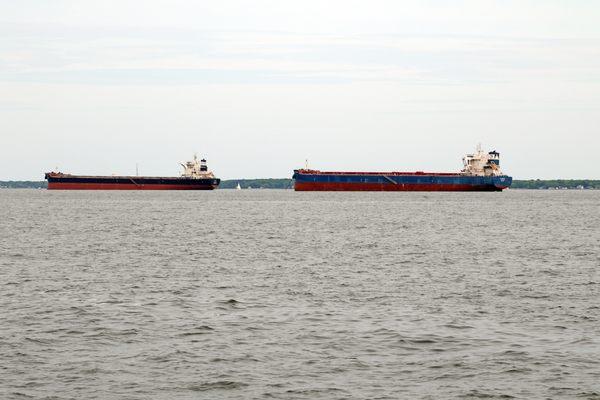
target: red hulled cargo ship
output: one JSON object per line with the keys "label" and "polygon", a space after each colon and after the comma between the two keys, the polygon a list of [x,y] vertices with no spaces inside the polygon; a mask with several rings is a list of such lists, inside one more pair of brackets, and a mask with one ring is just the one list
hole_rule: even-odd
{"label": "red hulled cargo ship", "polygon": [[185,169],[180,177],[160,177],[138,176],[91,176],[66,174],[59,172],[49,172],[45,174],[45,178],[48,182],[48,189],[51,190],[212,190],[217,188],[221,180],[216,178],[212,172],[208,171],[207,164],[205,159],[198,161],[196,155],[193,160],[180,165]]}

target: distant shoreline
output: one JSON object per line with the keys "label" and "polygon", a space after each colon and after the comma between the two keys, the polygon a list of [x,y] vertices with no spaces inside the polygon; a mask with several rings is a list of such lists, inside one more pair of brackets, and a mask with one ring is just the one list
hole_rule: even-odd
{"label": "distant shoreline", "polygon": [[[553,190],[600,190],[600,180],[578,179],[573,179],[569,180],[563,179],[558,179],[554,180],[514,180],[511,189]],[[293,180],[286,178],[271,178],[267,179],[236,179],[222,180],[219,189],[235,189],[239,183],[242,189],[293,189]],[[0,181],[0,189],[45,189],[47,186],[47,181]]]}

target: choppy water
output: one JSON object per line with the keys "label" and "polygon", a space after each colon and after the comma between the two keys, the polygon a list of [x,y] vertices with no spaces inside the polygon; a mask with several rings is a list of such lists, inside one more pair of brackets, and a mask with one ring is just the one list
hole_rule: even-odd
{"label": "choppy water", "polygon": [[0,196],[0,399],[311,399],[600,398],[600,192],[566,191],[510,191],[503,193],[295,193],[291,191],[140,192],[57,192],[3,189]]}

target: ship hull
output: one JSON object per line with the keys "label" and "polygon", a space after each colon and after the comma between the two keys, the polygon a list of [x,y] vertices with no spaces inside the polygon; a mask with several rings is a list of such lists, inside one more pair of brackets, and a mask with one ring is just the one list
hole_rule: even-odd
{"label": "ship hull", "polygon": [[114,177],[110,176],[79,176],[47,173],[46,176],[49,190],[213,190],[217,188],[221,179],[197,179],[170,177],[134,177],[118,176]]}
{"label": "ship hull", "polygon": [[432,191],[460,192],[469,191],[501,191],[509,187],[512,182],[512,178],[507,176],[469,176],[457,174],[437,173],[390,173],[328,172],[296,170],[294,174],[294,190],[299,191]]}

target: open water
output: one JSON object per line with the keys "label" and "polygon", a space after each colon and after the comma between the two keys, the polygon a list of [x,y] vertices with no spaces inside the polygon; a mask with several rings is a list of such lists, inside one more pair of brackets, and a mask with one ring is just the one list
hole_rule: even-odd
{"label": "open water", "polygon": [[1,190],[0,199],[0,399],[485,399],[504,398],[537,399],[600,399],[600,191],[509,191],[502,193],[302,193],[262,190],[199,192],[57,192],[26,190]]}

